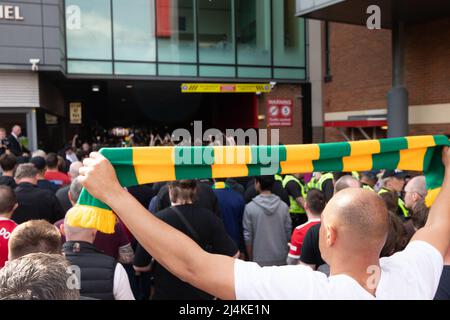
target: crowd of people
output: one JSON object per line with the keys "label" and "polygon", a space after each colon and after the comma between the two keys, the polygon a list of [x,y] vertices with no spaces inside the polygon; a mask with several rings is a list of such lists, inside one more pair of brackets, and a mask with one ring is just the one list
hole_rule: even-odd
{"label": "crowd of people", "polygon": [[[450,215],[445,200],[439,199],[431,211],[424,203],[427,193],[425,177],[413,173],[397,171],[299,174],[207,180],[187,180],[138,186],[122,190],[106,160],[97,154],[88,157],[93,147],[86,143],[78,144],[75,137],[74,144],[61,155],[37,151],[26,156],[29,151],[5,146],[0,157],[0,299],[208,300],[213,299],[304,299],[420,298],[450,299],[450,251],[446,252],[450,238]],[[113,234],[104,234],[95,230],[70,226],[65,219],[66,212],[78,201],[82,187],[114,209],[119,218]],[[369,264],[382,268],[382,277],[374,288],[365,283]],[[446,197],[450,188],[450,155],[444,157],[448,175],[442,191]],[[10,136],[2,138],[11,141],[21,134],[16,127]],[[396,277],[400,271],[409,277],[408,283],[402,284],[403,277]]]}

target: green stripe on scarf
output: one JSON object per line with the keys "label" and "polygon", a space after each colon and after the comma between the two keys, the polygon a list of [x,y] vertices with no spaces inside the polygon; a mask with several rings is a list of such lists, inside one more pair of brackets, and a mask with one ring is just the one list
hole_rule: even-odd
{"label": "green stripe on scarf", "polygon": [[[322,172],[342,171],[346,162],[346,170],[353,171],[358,164],[361,168],[361,161],[372,159],[372,170],[390,169],[406,169],[398,166],[408,166],[419,167],[423,162],[423,170],[426,177],[428,193],[426,204],[430,205],[438,194],[443,181],[444,171],[441,156],[443,146],[450,146],[447,136],[426,136],[415,138],[413,146],[409,146],[407,138],[401,138],[377,140],[380,145],[380,152],[374,155],[373,141],[367,142],[367,151],[365,151],[364,142],[355,147],[355,153],[351,157],[351,147],[349,142],[322,144],[316,145],[311,148],[291,148],[290,158],[299,160],[287,161],[287,146],[250,146],[251,156],[251,163],[232,163],[225,166],[235,166],[238,170],[230,170],[236,174],[244,172],[238,168],[246,165],[248,169],[248,176],[273,175],[281,172],[281,163],[285,167],[284,174],[301,173],[301,168]],[[157,148],[149,148],[138,157],[140,162],[139,172],[142,177],[144,169],[146,181],[164,181],[173,180],[175,171],[175,179],[233,178],[235,176],[213,176],[213,170],[215,151],[213,147],[170,147],[165,149]],[[95,199],[83,190],[77,206],[70,210],[66,216],[69,225],[87,228],[95,228],[105,233],[114,233],[115,216],[105,204]],[[104,149],[100,152],[111,162],[115,169],[120,183],[125,187],[137,185],[138,181],[133,162],[133,149],[128,147],[123,149]],[[401,160],[402,151],[415,147],[423,159],[411,159],[411,153],[405,154]],[[312,149],[321,151],[318,160],[316,154],[301,153]],[[147,153],[150,160],[159,159],[165,159],[146,163]],[[169,159],[167,155],[173,153],[174,159]],[[165,165],[165,171],[161,172],[161,165]],[[223,170],[215,170],[220,175]],[[216,150],[219,155],[223,149]],[[170,172],[166,172],[169,168],[174,168]],[[165,155],[161,158],[162,150]]]}
{"label": "green stripe on scarf", "polygon": [[320,159],[313,161],[314,171],[317,172],[327,172],[325,171],[339,172],[343,171],[343,157],[350,156],[351,152],[351,147],[349,143],[343,142],[344,143],[339,143],[319,144],[320,152]]}
{"label": "green stripe on scarf", "polygon": [[[250,146],[252,163],[247,165],[249,174],[247,175],[250,176],[273,175],[281,173],[281,167],[280,163],[286,161],[287,153],[286,148],[283,144],[279,146]],[[271,163],[271,159],[276,159],[276,163]]]}

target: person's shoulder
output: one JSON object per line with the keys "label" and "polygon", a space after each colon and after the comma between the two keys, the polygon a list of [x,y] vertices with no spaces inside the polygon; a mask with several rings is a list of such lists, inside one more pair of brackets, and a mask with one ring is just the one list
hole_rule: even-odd
{"label": "person's shoulder", "polygon": [[215,213],[211,210],[207,208],[197,205],[194,204],[192,207],[185,208],[187,209],[195,211],[195,215],[198,217],[212,219],[210,218],[217,219],[215,218],[219,219]]}
{"label": "person's shoulder", "polygon": [[309,227],[312,223],[313,222],[309,221],[305,223],[296,227],[294,230],[294,232],[301,233],[299,232],[303,232],[308,228],[308,230],[311,229],[307,227]]}
{"label": "person's shoulder", "polygon": [[298,183],[294,180],[290,180],[286,185],[286,187],[290,186],[291,187],[299,187]]}
{"label": "person's shoulder", "polygon": [[[56,191],[56,195],[58,196],[67,194],[68,190],[69,192],[70,186],[71,185],[67,185],[65,186],[64,186],[60,188]],[[57,187],[54,183],[51,184],[55,185]]]}
{"label": "person's shoulder", "polygon": [[274,195],[278,198],[279,204],[283,209],[288,209],[289,211],[289,207],[278,195]]}
{"label": "person's shoulder", "polygon": [[265,299],[274,300],[311,299],[318,298],[314,294],[323,294],[327,292],[328,280],[326,275],[320,272],[314,271],[310,267],[301,265],[295,265],[275,267],[261,267],[255,263],[236,260],[235,265],[235,274],[236,292],[237,298],[246,300]]}
{"label": "person's shoulder", "polygon": [[321,223],[318,223],[309,228],[305,234],[305,238],[309,237],[314,238],[318,238],[319,236],[320,229]]}
{"label": "person's shoulder", "polygon": [[302,230],[298,228],[300,227],[297,227],[293,230],[292,235],[292,239],[296,239],[301,235],[302,231]]}
{"label": "person's shoulder", "polygon": [[169,216],[171,216],[175,215],[175,213],[171,206],[155,213],[154,212],[154,216],[159,217],[157,218],[163,219]]}
{"label": "person's shoulder", "polygon": [[35,188],[36,191],[35,191],[37,195],[39,193],[40,194],[47,197],[52,197],[50,198],[56,197],[54,192],[53,192],[50,190],[46,188]]}
{"label": "person's shoulder", "polygon": [[420,272],[424,268],[431,272],[434,268],[442,270],[444,263],[443,258],[439,251],[430,244],[424,241],[411,241],[404,250],[396,253],[389,257],[384,257],[380,259],[380,266],[383,271],[393,273],[411,274],[412,277],[420,276]]}
{"label": "person's shoulder", "polygon": [[257,196],[257,197],[253,199],[253,200],[246,204],[245,209],[246,212],[249,213],[255,211],[258,207],[254,200],[258,197],[260,196]]}
{"label": "person's shoulder", "polygon": [[9,230],[14,229],[17,225],[13,220],[9,219],[0,219],[0,227],[3,227]]}

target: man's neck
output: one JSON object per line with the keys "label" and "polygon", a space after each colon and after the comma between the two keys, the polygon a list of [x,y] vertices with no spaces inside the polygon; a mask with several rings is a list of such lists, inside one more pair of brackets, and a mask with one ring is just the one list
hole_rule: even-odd
{"label": "man's neck", "polygon": [[48,167],[47,172],[58,172],[60,171],[56,168],[49,168]]}
{"label": "man's neck", "polygon": [[306,211],[307,217],[308,217],[308,221],[314,221],[321,220],[321,215],[317,215],[309,211]]}
{"label": "man's neck", "polygon": [[375,295],[378,283],[380,279],[381,273],[379,258],[376,254],[372,256],[355,253],[351,254],[346,254],[340,257],[335,257],[333,260],[332,266],[330,266],[330,276],[342,275],[346,275],[358,282],[361,287],[371,294]]}
{"label": "man's neck", "polygon": [[12,213],[0,213],[0,219],[6,220],[10,220],[12,215]]}
{"label": "man's neck", "polygon": [[261,190],[260,195],[267,196],[273,195],[272,194],[272,192],[270,191],[262,191]]}
{"label": "man's neck", "polygon": [[444,260],[444,265],[449,266],[450,266],[450,248],[447,252],[447,254]]}
{"label": "man's neck", "polygon": [[13,171],[4,171],[3,174],[3,176],[13,177]]}
{"label": "man's neck", "polygon": [[45,180],[44,173],[38,173],[37,178],[39,180]]}

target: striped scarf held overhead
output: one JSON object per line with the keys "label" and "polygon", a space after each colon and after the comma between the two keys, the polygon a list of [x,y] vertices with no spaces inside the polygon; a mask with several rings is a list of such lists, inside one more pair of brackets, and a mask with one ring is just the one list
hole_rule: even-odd
{"label": "striped scarf held overhead", "polygon": [[[342,172],[380,170],[384,169],[393,170],[397,169],[424,172],[428,188],[427,204],[431,205],[438,194],[444,178],[444,167],[442,163],[442,147],[450,145],[449,139],[445,136],[419,136],[415,137],[398,138],[366,141],[300,145],[213,147],[162,147],[103,149],[99,152],[108,159],[114,167],[119,181],[123,187],[128,187],[157,182],[191,179],[226,178],[280,174],[323,172]],[[113,233],[116,217],[108,206],[90,195],[87,191],[83,190],[76,206],[69,211],[66,217],[68,224],[75,227],[94,228],[105,233]]]}

